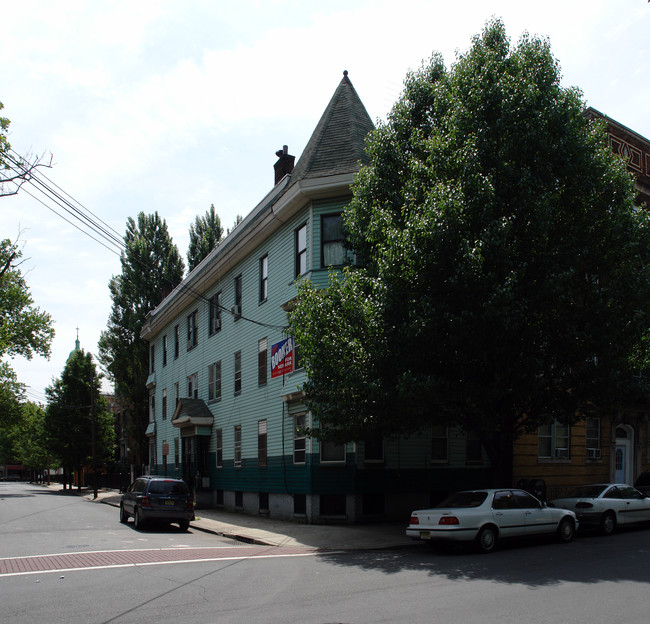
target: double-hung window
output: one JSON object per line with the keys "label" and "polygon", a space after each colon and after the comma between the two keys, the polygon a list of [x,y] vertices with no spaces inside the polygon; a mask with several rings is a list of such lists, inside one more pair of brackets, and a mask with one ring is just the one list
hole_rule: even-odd
{"label": "double-hung window", "polygon": [[332,266],[340,266],[344,264],[346,259],[346,252],[344,244],[343,225],[341,213],[332,215],[323,215],[321,218],[321,267],[326,268]]}
{"label": "double-hung window", "polygon": [[267,370],[268,366],[267,359],[267,338],[264,338],[258,341],[258,385],[263,385],[267,383]]}
{"label": "double-hung window", "polygon": [[242,366],[241,351],[237,351],[234,355],[234,391],[235,395],[240,394],[242,389]]}
{"label": "double-hung window", "polygon": [[151,374],[155,372],[155,345],[152,344],[150,347],[150,372]]}
{"label": "double-hung window", "polygon": [[211,401],[216,400],[221,398],[221,360],[208,366],[208,400]]}
{"label": "double-hung window", "polygon": [[261,303],[267,300],[268,296],[268,255],[264,255],[259,262],[259,302]]}
{"label": "double-hung window", "polygon": [[294,417],[294,464],[304,464],[306,460],[306,437],[305,433],[306,419],[306,414],[299,414]]}
{"label": "double-hung window", "polygon": [[241,467],[242,463],[242,432],[241,425],[234,426],[234,467]]}
{"label": "double-hung window", "polygon": [[266,419],[258,421],[258,465],[262,467],[267,465],[267,420]]}
{"label": "double-hung window", "polygon": [[307,272],[307,225],[306,223],[295,230],[295,277],[298,277]]}
{"label": "double-hung window", "polygon": [[234,302],[233,313],[235,320],[239,319],[242,314],[242,276],[241,274],[234,278]]}
{"label": "double-hung window", "polygon": [[167,390],[166,388],[162,390],[162,420],[166,419],[167,413]]}
{"label": "double-hung window", "polygon": [[216,468],[223,468],[223,429],[216,429]]}
{"label": "double-hung window", "polygon": [[187,386],[188,390],[188,395],[187,393],[188,398],[198,398],[198,372],[188,376],[188,382]]}
{"label": "double-hung window", "polygon": [[167,359],[168,343],[167,336],[166,333],[163,337],[162,342],[162,366],[165,367],[167,363]]}
{"label": "double-hung window", "polygon": [[221,294],[219,291],[209,299],[209,335],[213,335],[221,329]]}
{"label": "double-hung window", "polygon": [[174,326],[174,357],[176,360],[179,356],[180,346],[180,332],[179,325]]}
{"label": "double-hung window", "polygon": [[596,417],[588,417],[586,420],[586,459],[601,459],[600,421],[600,418]]}
{"label": "double-hung window", "polygon": [[568,459],[570,456],[570,428],[568,424],[564,424],[555,419],[539,426],[538,431],[538,457],[544,458]]}
{"label": "double-hung window", "polygon": [[198,342],[198,311],[196,310],[187,316],[187,351],[197,346]]}

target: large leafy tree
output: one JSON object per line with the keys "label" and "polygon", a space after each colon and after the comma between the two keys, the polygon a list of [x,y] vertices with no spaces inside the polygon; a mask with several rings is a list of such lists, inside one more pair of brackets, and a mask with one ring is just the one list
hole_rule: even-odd
{"label": "large leafy tree", "polygon": [[148,372],[148,343],[139,336],[147,315],[162,301],[165,293],[170,291],[182,281],[184,264],[176,246],[172,241],[165,220],[160,218],[157,212],[150,215],[141,212],[135,220],[129,217],[124,241],[126,247],[121,256],[122,273],[110,279],[109,288],[113,302],[107,329],[102,332],[99,343],[99,360],[114,383],[117,400],[128,409],[131,418],[129,434],[131,439],[130,447],[134,453],[134,463],[142,465],[147,463],[148,448],[145,433],[148,422],[148,391],[146,387]]}
{"label": "large leafy tree", "polygon": [[[67,476],[71,476],[74,470],[81,471],[83,467],[91,465],[94,459],[97,467],[103,463],[113,459],[114,447],[114,433],[113,418],[105,398],[101,395],[101,380],[98,374],[91,354],[80,349],[72,352],[66,363],[60,378],[54,380],[52,385],[46,388],[47,404],[44,423],[48,438],[48,449],[59,461]],[[95,456],[93,458],[93,435]]]}
{"label": "large leafy tree", "polygon": [[20,355],[30,360],[34,354],[49,357],[51,344],[54,334],[50,315],[36,307],[20,267],[23,249],[19,243],[6,239],[0,242],[0,357],[7,355],[12,356]]}
{"label": "large leafy tree", "polygon": [[220,242],[223,236],[223,229],[220,218],[217,214],[213,203],[204,216],[196,216],[195,223],[190,226],[189,235],[189,245],[187,254],[188,266],[189,271],[193,270]]}
{"label": "large leafy tree", "polygon": [[372,433],[397,434],[412,432],[430,423],[455,424],[480,436],[501,483],[511,480],[512,440],[552,417],[570,421],[628,398],[635,389],[630,358],[648,325],[647,312],[650,302],[650,230],[648,216],[635,207],[633,184],[623,162],[609,151],[602,128],[586,120],[581,92],[560,85],[560,70],[547,41],[526,35],[513,47],[500,20],[493,20],[448,70],[439,55],[406,78],[404,91],[387,118],[368,138],[369,165],[361,169],[345,219],[350,244],[363,266],[349,267],[342,280],[333,277],[328,291],[319,292],[306,282],[291,317],[292,329],[306,363],[309,379],[305,386],[308,401],[323,426],[317,434],[344,439],[361,439]]}

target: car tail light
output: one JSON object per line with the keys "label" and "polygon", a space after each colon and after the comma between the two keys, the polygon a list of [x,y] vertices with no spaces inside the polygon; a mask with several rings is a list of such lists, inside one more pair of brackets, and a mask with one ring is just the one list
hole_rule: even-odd
{"label": "car tail light", "polygon": [[194,506],[194,502],[192,497],[190,496],[187,503],[187,507],[190,509],[192,509]]}
{"label": "car tail light", "polygon": [[410,524],[413,525],[418,525],[419,523],[419,518],[416,516],[411,516],[410,520]]}
{"label": "car tail light", "polygon": [[141,506],[144,507],[151,507],[151,505],[150,500],[148,496],[143,496],[141,499]]}
{"label": "car tail light", "polygon": [[439,525],[458,525],[459,523],[459,519],[455,516],[442,516],[439,521]]}
{"label": "car tail light", "polygon": [[574,506],[578,509],[586,509],[593,508],[593,504],[588,502],[579,502]]}

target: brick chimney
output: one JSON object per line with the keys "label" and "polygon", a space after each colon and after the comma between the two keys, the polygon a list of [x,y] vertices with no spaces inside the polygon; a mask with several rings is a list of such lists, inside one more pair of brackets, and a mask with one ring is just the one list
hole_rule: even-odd
{"label": "brick chimney", "polygon": [[288,152],[288,146],[284,145],[282,150],[279,150],[275,153],[279,160],[274,164],[275,176],[275,185],[286,175],[291,173],[294,167],[295,161],[295,156],[289,155]]}

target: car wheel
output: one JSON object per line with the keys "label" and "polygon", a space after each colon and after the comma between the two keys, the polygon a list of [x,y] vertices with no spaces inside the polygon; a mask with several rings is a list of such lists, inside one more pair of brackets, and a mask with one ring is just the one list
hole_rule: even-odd
{"label": "car wheel", "polygon": [[136,530],[140,530],[144,527],[144,522],[141,517],[138,508],[136,507],[134,511],[134,526]]}
{"label": "car wheel", "polygon": [[190,521],[188,520],[183,520],[178,522],[181,531],[185,532],[189,529],[190,523]]}
{"label": "car wheel", "polygon": [[563,518],[560,522],[557,531],[558,537],[561,542],[569,542],[573,539],[575,531],[575,524],[571,518]]}
{"label": "car wheel", "polygon": [[611,511],[607,511],[602,515],[600,523],[600,532],[605,535],[611,535],[614,531],[616,527],[616,519],[614,513]]}
{"label": "car wheel", "polygon": [[492,552],[496,547],[498,537],[496,528],[490,524],[481,528],[476,538],[478,547],[481,552],[486,553]]}
{"label": "car wheel", "polygon": [[121,504],[120,507],[120,522],[123,523],[127,523],[128,521],[129,516],[127,512],[125,510],[123,504]]}

